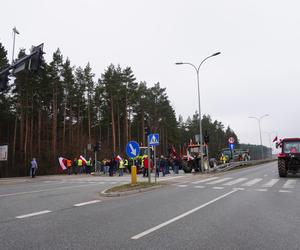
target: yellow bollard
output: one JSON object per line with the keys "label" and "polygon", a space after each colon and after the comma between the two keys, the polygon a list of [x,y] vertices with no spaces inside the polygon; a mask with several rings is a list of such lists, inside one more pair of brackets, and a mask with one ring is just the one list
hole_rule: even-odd
{"label": "yellow bollard", "polygon": [[136,185],[137,183],[137,167],[133,165],[132,167],[131,165],[131,185]]}

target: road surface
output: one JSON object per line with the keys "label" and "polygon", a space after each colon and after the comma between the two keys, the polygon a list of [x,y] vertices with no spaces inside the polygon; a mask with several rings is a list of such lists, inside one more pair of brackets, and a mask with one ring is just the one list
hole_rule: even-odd
{"label": "road surface", "polygon": [[100,192],[106,188],[129,181],[129,177],[70,177],[66,176],[53,178],[40,177],[32,181],[23,181],[19,179],[0,183],[0,227],[1,249],[300,249],[300,217],[299,213],[300,195],[300,181],[299,177],[278,178],[276,162],[215,175],[186,175],[166,177],[169,184],[164,188],[137,194],[115,198],[101,197]]}

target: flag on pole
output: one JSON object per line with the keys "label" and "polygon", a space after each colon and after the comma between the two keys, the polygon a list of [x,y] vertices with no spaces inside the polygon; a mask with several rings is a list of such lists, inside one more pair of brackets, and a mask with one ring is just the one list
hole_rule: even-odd
{"label": "flag on pole", "polygon": [[62,170],[66,170],[67,169],[66,164],[68,159],[61,157],[58,158],[60,166]]}
{"label": "flag on pole", "polygon": [[278,137],[277,136],[273,139],[273,143],[274,142],[278,141]]}
{"label": "flag on pole", "polygon": [[87,161],[81,154],[79,158],[83,161],[84,165],[86,165]]}

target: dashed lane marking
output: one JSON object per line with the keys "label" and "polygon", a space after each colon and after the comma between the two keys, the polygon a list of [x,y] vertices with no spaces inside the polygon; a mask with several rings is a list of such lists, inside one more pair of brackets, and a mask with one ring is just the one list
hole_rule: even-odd
{"label": "dashed lane marking", "polygon": [[93,204],[100,202],[102,201],[100,200],[93,200],[91,201],[90,201],[82,203],[74,204],[75,207],[78,207],[86,205]]}
{"label": "dashed lane marking", "polygon": [[175,185],[178,187],[187,187],[187,185]]}
{"label": "dashed lane marking", "polygon": [[286,183],[281,187],[283,188],[292,189],[290,188],[295,188],[296,180],[287,180]]}
{"label": "dashed lane marking", "polygon": [[225,182],[234,178],[228,177],[226,178],[224,178],[217,180],[207,183],[208,184],[217,184],[223,182]]}
{"label": "dashed lane marking", "polygon": [[275,185],[279,180],[280,179],[273,179],[271,180],[265,184],[261,186],[264,187],[271,187]]}
{"label": "dashed lane marking", "polygon": [[244,181],[248,179],[246,178],[239,178],[237,179],[229,182],[222,184],[228,186],[236,184]]}
{"label": "dashed lane marking", "polygon": [[48,213],[52,212],[49,210],[45,210],[43,211],[36,212],[34,213],[26,214],[18,216],[16,216],[17,219],[21,219],[25,218],[39,215]]}
{"label": "dashed lane marking", "polygon": [[205,188],[205,186],[194,186],[194,188]]}
{"label": "dashed lane marking", "polygon": [[241,186],[248,186],[246,187],[252,186],[256,184],[262,180],[262,178],[256,178],[252,180],[248,182],[247,182]]}
{"label": "dashed lane marking", "polygon": [[208,178],[203,180],[192,182],[192,184],[195,184],[202,183],[214,180],[219,179],[219,177],[210,177],[212,178]]}
{"label": "dashed lane marking", "polygon": [[289,190],[280,190],[277,192],[284,193],[291,193],[293,191]]}
{"label": "dashed lane marking", "polygon": [[225,188],[223,187],[212,187],[212,189],[214,189],[221,190]]}
{"label": "dashed lane marking", "polygon": [[266,189],[253,189],[256,191],[265,192],[269,190]]}

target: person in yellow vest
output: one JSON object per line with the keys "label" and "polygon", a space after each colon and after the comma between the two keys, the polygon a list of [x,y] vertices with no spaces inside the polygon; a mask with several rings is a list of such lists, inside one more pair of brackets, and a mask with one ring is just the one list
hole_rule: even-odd
{"label": "person in yellow vest", "polygon": [[129,170],[129,166],[128,159],[125,159],[124,162],[124,164],[126,171],[131,172]]}
{"label": "person in yellow vest", "polygon": [[87,159],[86,166],[86,174],[90,174],[91,170],[92,162],[92,158],[90,157],[88,161]]}
{"label": "person in yellow vest", "polygon": [[124,172],[124,162],[121,158],[121,160],[119,160],[119,176],[123,176]]}
{"label": "person in yellow vest", "polygon": [[83,172],[83,161],[79,158],[77,161],[77,165],[79,169],[79,173],[82,174]]}

